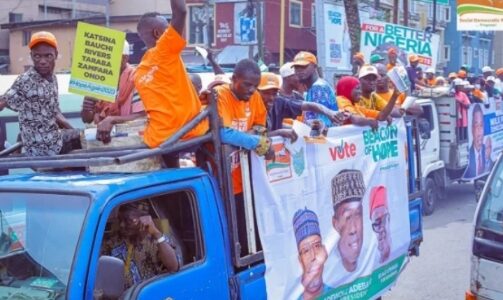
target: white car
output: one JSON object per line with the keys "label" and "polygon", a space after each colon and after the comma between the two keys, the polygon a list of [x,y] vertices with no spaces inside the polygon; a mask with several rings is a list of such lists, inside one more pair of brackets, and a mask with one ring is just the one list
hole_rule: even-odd
{"label": "white car", "polygon": [[475,216],[471,263],[470,290],[466,292],[466,300],[483,299],[487,299],[496,300],[503,299],[503,286],[502,282],[503,274],[503,153],[500,154],[496,164],[484,186],[478,205]]}

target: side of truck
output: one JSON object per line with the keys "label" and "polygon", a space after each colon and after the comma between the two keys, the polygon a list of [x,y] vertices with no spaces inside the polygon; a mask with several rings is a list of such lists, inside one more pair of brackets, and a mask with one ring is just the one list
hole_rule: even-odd
{"label": "side of truck", "polygon": [[[2,234],[0,241],[0,298],[27,297],[33,299],[266,299],[265,276],[266,269],[262,251],[255,237],[255,225],[252,195],[244,195],[245,207],[247,244],[240,243],[236,200],[233,195],[230,170],[232,149],[220,143],[215,99],[212,103],[193,120],[157,149],[110,149],[106,152],[82,151],[56,157],[8,157],[0,159],[0,169],[29,168],[70,168],[121,164],[155,156],[173,153],[198,147],[199,168],[169,169],[145,173],[91,174],[81,171],[64,171],[0,177],[0,219]],[[172,237],[175,250],[181,257],[183,262],[178,272],[154,276],[124,291],[124,261],[101,255],[102,243],[110,236],[117,221],[117,210],[120,205],[140,201],[145,205],[157,226]],[[409,255],[418,255],[422,236],[420,175],[421,171],[419,143],[414,141],[418,132],[414,120],[409,120],[407,128],[408,144],[409,195],[411,243],[409,249]],[[205,135],[188,141],[178,141],[184,134],[205,118],[209,118],[212,130]],[[244,182],[250,184],[249,172],[245,172],[248,162],[243,158]],[[202,146],[210,142],[216,151],[210,153]],[[200,159],[203,155],[213,163]]]}
{"label": "side of truck", "polygon": [[421,181],[423,185],[424,195],[423,211],[425,215],[433,214],[435,203],[438,199],[444,196],[445,187],[454,182],[460,181],[468,164],[468,139],[461,139],[456,125],[458,117],[455,98],[451,96],[446,95],[441,97],[423,98],[417,99],[417,103],[421,105],[424,114],[419,119],[420,134],[422,178]]}

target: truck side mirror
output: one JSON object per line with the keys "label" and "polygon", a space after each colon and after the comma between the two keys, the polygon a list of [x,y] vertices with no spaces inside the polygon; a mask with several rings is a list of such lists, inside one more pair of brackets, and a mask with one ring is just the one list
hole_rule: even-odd
{"label": "truck side mirror", "polygon": [[100,256],[98,263],[98,268],[94,292],[94,299],[117,299],[121,296],[125,289],[124,262],[117,258],[110,256]]}
{"label": "truck side mirror", "polygon": [[419,134],[420,132],[421,139],[426,140],[431,138],[431,128],[430,124],[428,120],[424,118],[420,118],[418,122]]}

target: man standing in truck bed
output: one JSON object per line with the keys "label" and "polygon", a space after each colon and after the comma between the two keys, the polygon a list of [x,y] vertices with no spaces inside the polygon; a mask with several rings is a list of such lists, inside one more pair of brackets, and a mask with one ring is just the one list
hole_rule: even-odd
{"label": "man standing in truck bed", "polygon": [[67,153],[72,150],[80,148],[80,132],[72,127],[62,114],[59,107],[57,78],[54,73],[55,63],[58,56],[57,41],[54,35],[49,32],[38,32],[32,35],[29,45],[30,53],[34,66],[24,73],[20,75],[6,93],[0,97],[0,111],[6,107],[18,113],[21,137],[27,156],[47,156]]}
{"label": "man standing in truck bed", "polygon": [[[142,16],[137,26],[138,33],[148,49],[137,68],[135,79],[135,85],[143,102],[148,119],[148,123],[145,130],[144,137],[145,144],[152,148],[158,147],[198,114],[201,109],[201,103],[188,75],[181,57],[181,53],[187,42],[182,38],[187,12],[185,0],[171,0],[172,18],[170,25],[159,13],[147,13]],[[184,136],[182,140],[202,135],[208,130],[207,123],[202,122]],[[177,164],[177,157],[170,163]]]}

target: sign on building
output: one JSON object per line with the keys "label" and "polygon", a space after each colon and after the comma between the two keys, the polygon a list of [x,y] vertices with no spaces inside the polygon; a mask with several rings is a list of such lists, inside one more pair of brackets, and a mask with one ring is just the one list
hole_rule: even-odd
{"label": "sign on building", "polygon": [[98,99],[112,102],[115,101],[120,72],[121,59],[124,47],[125,33],[105,27],[79,22],[77,28],[75,43],[72,61],[71,76],[69,87],[70,92],[86,96],[90,96]]}
{"label": "sign on building", "polygon": [[464,0],[457,0],[457,31],[503,31],[503,2],[499,1]]}

